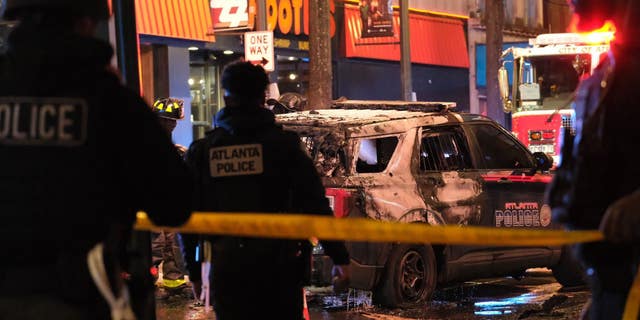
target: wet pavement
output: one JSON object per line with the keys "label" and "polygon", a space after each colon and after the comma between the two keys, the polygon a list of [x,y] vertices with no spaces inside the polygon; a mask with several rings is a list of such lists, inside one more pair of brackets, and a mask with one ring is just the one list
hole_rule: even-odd
{"label": "wet pavement", "polygon": [[[349,295],[336,296],[331,293],[330,288],[310,288],[307,297],[311,319],[324,320],[359,320],[446,319],[451,320],[474,319],[494,319],[498,320],[511,319],[578,319],[582,308],[590,296],[586,287],[564,288],[558,284],[547,269],[535,269],[528,272],[523,279],[503,278],[484,279],[446,287],[436,290],[432,302],[393,309],[388,309],[370,305],[370,296],[368,292],[353,292]],[[158,299],[156,313],[159,320],[188,319],[200,320],[215,319],[213,312],[207,312],[203,306],[193,307],[189,289],[183,292]]]}

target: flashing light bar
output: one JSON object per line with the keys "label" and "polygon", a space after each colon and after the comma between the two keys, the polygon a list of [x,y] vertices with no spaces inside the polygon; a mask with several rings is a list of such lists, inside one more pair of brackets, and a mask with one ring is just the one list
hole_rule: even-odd
{"label": "flashing light bar", "polygon": [[590,33],[558,33],[542,34],[533,39],[529,39],[529,44],[534,46],[568,44],[609,44],[614,38],[614,32],[592,32]]}
{"label": "flashing light bar", "polygon": [[609,45],[569,45],[550,45],[548,46],[540,46],[524,48],[516,48],[518,47],[511,48],[511,52],[515,58],[523,57],[544,56],[566,55],[573,54],[601,54],[606,52],[610,49]]}

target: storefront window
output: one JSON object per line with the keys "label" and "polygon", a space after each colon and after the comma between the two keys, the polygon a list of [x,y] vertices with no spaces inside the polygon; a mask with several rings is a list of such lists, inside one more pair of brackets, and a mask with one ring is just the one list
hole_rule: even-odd
{"label": "storefront window", "polygon": [[210,130],[213,126],[213,118],[216,113],[224,107],[223,95],[220,80],[221,73],[226,65],[243,57],[243,54],[227,50],[195,50],[190,52],[190,74],[189,83],[191,99],[192,117],[194,131],[193,138],[198,139],[204,137],[206,131]]}
{"label": "storefront window", "polygon": [[309,67],[308,58],[303,58],[291,56],[277,55],[277,69],[278,75],[277,80],[280,94],[291,92],[299,93],[306,96],[309,84]]}
{"label": "storefront window", "polygon": [[205,132],[211,128],[213,116],[220,108],[220,103],[218,71],[218,67],[214,64],[206,62],[192,62],[190,66],[190,72],[189,85],[190,89],[192,114],[194,137],[196,139],[204,137]]}

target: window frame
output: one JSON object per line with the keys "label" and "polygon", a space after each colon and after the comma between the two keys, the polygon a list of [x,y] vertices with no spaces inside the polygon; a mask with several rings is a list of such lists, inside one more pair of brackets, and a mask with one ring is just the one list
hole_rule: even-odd
{"label": "window frame", "polygon": [[[461,125],[457,124],[445,124],[443,125],[437,125],[431,126],[429,125],[420,127],[417,137],[417,146],[416,148],[418,153],[416,159],[417,164],[415,169],[418,174],[428,174],[436,172],[465,171],[476,170],[476,156],[468,138],[467,133]],[[458,147],[467,148],[462,152],[466,151],[468,159],[466,159],[465,168],[450,170],[451,169],[443,170],[421,170],[421,163],[422,141],[428,130],[432,130],[434,132],[443,132],[452,133],[458,137],[460,141],[459,142],[465,144]]]}
{"label": "window frame", "polygon": [[[402,139],[401,138],[402,134],[384,134],[386,135],[372,136],[366,136],[354,138],[354,144],[353,149],[352,166],[351,175],[364,175],[385,173],[389,171],[389,166],[394,160],[399,147],[401,146]],[[364,140],[374,140],[386,138],[390,138],[391,137],[396,138],[396,145],[392,154],[388,161],[387,165],[383,170],[375,172],[360,172],[357,170],[358,166],[358,162],[360,153],[361,141]]]}
{"label": "window frame", "polygon": [[[532,153],[510,132],[504,128],[492,122],[486,121],[488,122],[481,122],[465,123],[464,128],[467,135],[467,139],[470,140],[470,145],[473,145],[472,149],[476,159],[476,167],[478,170],[489,171],[517,171],[524,170],[522,171],[535,170],[536,163]],[[509,140],[513,142],[515,146],[527,156],[533,166],[532,167],[512,168],[488,168],[485,161],[483,149],[480,145],[477,136],[472,128],[475,126],[490,126],[508,137]]]}

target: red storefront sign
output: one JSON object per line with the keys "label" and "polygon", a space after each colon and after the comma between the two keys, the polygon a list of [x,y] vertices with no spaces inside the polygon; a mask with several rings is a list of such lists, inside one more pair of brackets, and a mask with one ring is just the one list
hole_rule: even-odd
{"label": "red storefront sign", "polygon": [[256,5],[255,0],[210,0],[210,7],[211,15],[213,22],[213,26],[214,30],[220,30],[249,29],[253,29],[256,12]]}
{"label": "red storefront sign", "polygon": [[[465,68],[469,68],[469,58],[463,19],[440,17],[411,13],[409,19],[411,55],[411,62],[416,63]],[[383,37],[362,37],[362,22],[358,6],[345,5],[345,24],[344,28],[345,56],[351,58],[365,58],[396,61],[400,61],[400,45],[399,41],[400,29],[399,12],[394,12],[393,24],[395,36]]]}

